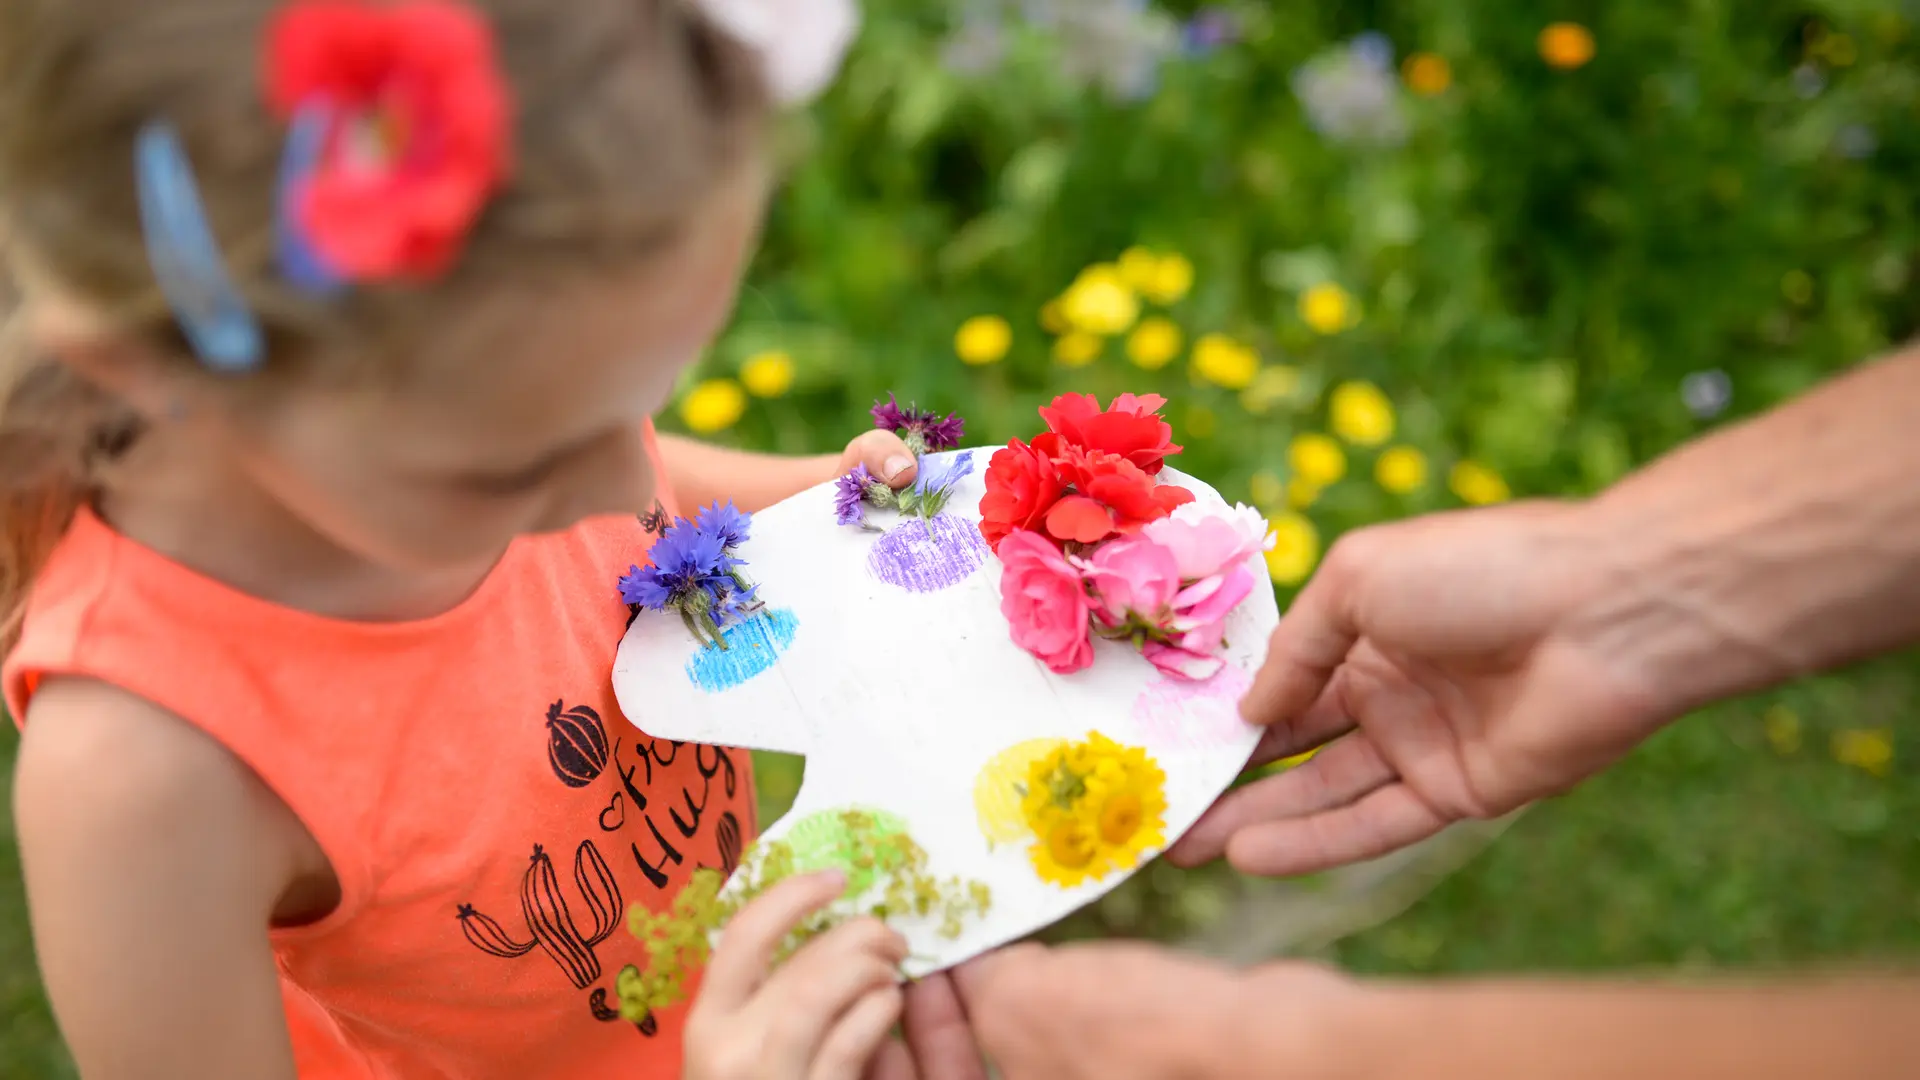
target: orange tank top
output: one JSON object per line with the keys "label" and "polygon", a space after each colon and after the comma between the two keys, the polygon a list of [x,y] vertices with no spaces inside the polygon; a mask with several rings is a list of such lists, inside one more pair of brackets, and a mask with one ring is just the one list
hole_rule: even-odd
{"label": "orange tank top", "polygon": [[755,830],[750,761],[746,751],[652,739],[622,718],[609,681],[616,648],[632,615],[616,594],[616,576],[642,557],[652,538],[634,518],[590,520],[563,534],[517,540],[479,589],[456,609],[421,622],[370,624],[331,620],[263,602],[211,581],[119,535],[92,513],[81,512],[35,586],[20,643],[3,668],[7,707],[22,718],[35,686],[48,677],[86,676],[123,688],[201,727],[257,772],[306,825],[330,859],[344,893],[339,907],[319,924],[271,932],[302,1080],[666,1080],[680,1075],[682,1005],[640,1026],[619,1019],[613,981],[624,966],[647,963],[624,915],[633,904],[663,908],[697,867],[731,869]]}

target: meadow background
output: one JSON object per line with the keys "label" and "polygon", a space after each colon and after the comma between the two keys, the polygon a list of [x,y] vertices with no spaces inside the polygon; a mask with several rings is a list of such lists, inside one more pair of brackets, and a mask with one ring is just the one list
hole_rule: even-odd
{"label": "meadow background", "polygon": [[[1520,497],[1586,495],[1679,442],[1754,413],[1910,336],[1919,322],[1920,4],[1890,0],[1614,0],[1192,5],[1101,0],[889,0],[870,4],[860,46],[834,90],[786,133],[792,165],[737,317],[663,423],[743,447],[800,452],[840,445],[884,393],[965,415],[972,444],[1033,434],[1037,407],[1061,391],[1163,393],[1190,471],[1269,512],[1280,540],[1270,561],[1285,600],[1342,530],[1423,511]],[[1534,810],[1402,914],[1316,950],[1363,972],[1746,970],[1920,956],[1920,660],[1909,654],[1710,710],[1675,726],[1605,777]],[[1186,938],[1224,920],[1260,921],[1262,900],[1216,869],[1184,875],[1158,866],[1058,932]],[[0,806],[0,1078],[70,1077],[34,975],[7,811]],[[798,785],[798,762],[768,759],[762,787],[776,809]]]}

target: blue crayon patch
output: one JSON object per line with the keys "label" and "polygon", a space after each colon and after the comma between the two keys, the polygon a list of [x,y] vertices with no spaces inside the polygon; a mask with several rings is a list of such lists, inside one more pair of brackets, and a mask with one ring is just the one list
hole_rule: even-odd
{"label": "blue crayon patch", "polygon": [[733,688],[772,668],[778,657],[793,641],[798,627],[798,620],[793,611],[768,609],[724,630],[722,634],[727,649],[711,645],[702,648],[686,665],[687,675],[693,683],[709,693],[717,693]]}

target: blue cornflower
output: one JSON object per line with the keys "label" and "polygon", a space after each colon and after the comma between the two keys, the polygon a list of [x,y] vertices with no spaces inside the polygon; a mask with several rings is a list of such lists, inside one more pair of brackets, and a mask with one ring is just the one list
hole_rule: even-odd
{"label": "blue cornflower", "polygon": [[623,602],[653,611],[677,610],[697,640],[727,648],[720,629],[731,620],[745,617],[760,609],[756,588],[738,570],[744,563],[731,552],[747,538],[752,517],[729,504],[716,504],[700,513],[696,521],[678,518],[662,532],[649,551],[649,567],[633,567],[617,582]]}
{"label": "blue cornflower", "polygon": [[913,487],[923,500],[941,496],[972,472],[972,450],[958,453],[940,463],[930,464],[923,458],[919,463],[920,467]]}
{"label": "blue cornflower", "polygon": [[749,537],[751,516],[735,507],[732,501],[722,504],[717,502],[700,511],[695,521],[695,527],[718,540],[723,550],[729,552],[741,546]]}

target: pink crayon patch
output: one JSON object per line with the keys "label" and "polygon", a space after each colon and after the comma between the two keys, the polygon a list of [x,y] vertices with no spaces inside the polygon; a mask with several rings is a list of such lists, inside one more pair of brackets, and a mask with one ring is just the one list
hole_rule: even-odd
{"label": "pink crayon patch", "polygon": [[1198,682],[1163,677],[1146,687],[1135,700],[1133,716],[1146,739],[1160,748],[1206,749],[1232,745],[1245,737],[1249,727],[1239,716],[1237,704],[1251,686],[1251,678],[1239,668],[1229,663],[1210,679]]}

